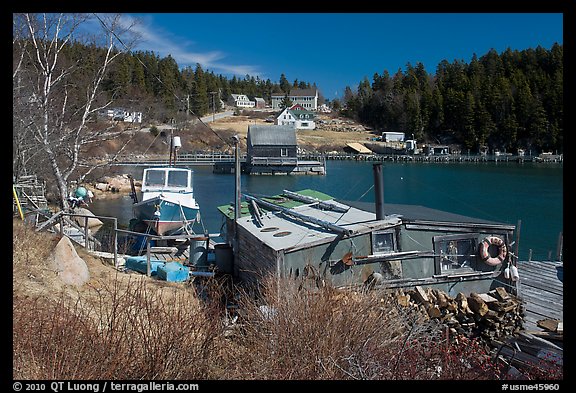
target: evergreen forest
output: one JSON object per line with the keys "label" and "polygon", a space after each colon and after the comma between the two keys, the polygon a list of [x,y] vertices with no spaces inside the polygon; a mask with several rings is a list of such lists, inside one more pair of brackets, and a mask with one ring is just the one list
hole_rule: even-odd
{"label": "evergreen forest", "polygon": [[[429,74],[422,63],[407,64],[404,70],[398,69],[393,75],[387,70],[373,74],[372,81],[365,77],[356,88],[346,87],[342,100],[335,99],[328,103],[342,115],[352,118],[379,131],[401,131],[421,142],[460,145],[463,152],[476,153],[484,148],[513,152],[518,148],[529,149],[533,152],[546,151],[563,152],[563,45],[555,44],[549,49],[538,47],[533,49],[517,50],[508,49],[501,53],[492,50],[479,57],[474,55],[469,63],[460,60],[442,61],[437,65],[434,74]],[[288,93],[291,88],[316,88],[316,84],[297,80],[289,82],[284,74],[275,82],[248,75],[242,78],[234,76],[230,78],[204,69],[198,64],[181,68],[172,56],[161,57],[151,51],[136,51],[121,54],[111,68],[103,84],[107,99],[114,99],[114,106],[126,106],[144,113],[146,118],[164,121],[185,113],[201,116],[221,109],[220,100],[226,102],[230,94],[244,94],[251,98],[262,97],[269,103],[272,93]],[[102,49],[80,44],[70,44],[66,56],[71,60],[80,57],[97,57]]]}

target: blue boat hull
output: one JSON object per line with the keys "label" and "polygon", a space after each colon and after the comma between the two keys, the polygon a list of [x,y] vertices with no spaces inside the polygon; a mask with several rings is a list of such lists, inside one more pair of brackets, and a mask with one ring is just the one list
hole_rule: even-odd
{"label": "blue boat hull", "polygon": [[133,209],[135,218],[144,222],[158,235],[165,235],[171,233],[175,233],[183,231],[187,226],[189,229],[197,218],[199,209],[196,207],[191,207],[178,204],[159,198],[154,198],[149,200],[143,201],[133,205]]}

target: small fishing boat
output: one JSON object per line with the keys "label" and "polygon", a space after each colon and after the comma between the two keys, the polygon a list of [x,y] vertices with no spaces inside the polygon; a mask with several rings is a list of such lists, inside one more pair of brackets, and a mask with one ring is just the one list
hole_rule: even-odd
{"label": "small fishing boat", "polygon": [[168,167],[145,168],[143,175],[142,186],[142,201],[134,203],[133,210],[135,218],[146,223],[156,234],[161,235],[178,233],[186,231],[190,232],[192,225],[198,218],[199,207],[194,197],[192,183],[192,170],[184,168]]}
{"label": "small fishing boat", "polygon": [[134,216],[137,221],[144,222],[149,230],[153,230],[156,234],[161,236],[171,234],[192,233],[192,226],[195,221],[200,219],[199,212],[199,206],[194,197],[192,182],[193,176],[193,171],[186,168],[178,168],[174,166],[177,156],[176,151],[181,145],[179,137],[172,137],[171,140],[169,165],[144,169],[142,183],[142,200],[138,201],[134,187],[132,193],[134,199],[133,210]]}

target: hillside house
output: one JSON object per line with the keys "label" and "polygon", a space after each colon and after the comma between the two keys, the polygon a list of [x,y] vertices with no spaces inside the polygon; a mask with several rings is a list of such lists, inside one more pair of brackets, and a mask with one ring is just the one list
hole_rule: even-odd
{"label": "hillside house", "polygon": [[292,126],[296,129],[312,130],[316,128],[315,121],[314,122],[315,116],[313,112],[306,110],[299,104],[293,106],[289,108],[284,109],[278,116],[275,121],[276,125],[288,126]]}
{"label": "hillside house", "polygon": [[135,123],[142,123],[142,112],[133,111],[129,111],[123,108],[107,108],[109,109],[104,109],[98,112],[98,118],[101,120],[117,121]]}
{"label": "hillside house", "polygon": [[[314,89],[291,89],[288,95],[288,97],[294,105],[297,104],[301,105],[304,109],[312,111],[316,111],[318,108],[318,90],[313,88]],[[285,96],[285,93],[273,93],[271,97],[272,105],[272,110],[281,110],[281,104]]]}
{"label": "hillside house", "polygon": [[229,104],[238,108],[252,108],[256,105],[255,101],[253,101],[249,100],[248,96],[247,96],[243,94],[231,94],[228,102]]}
{"label": "hillside house", "polygon": [[255,97],[254,102],[255,100],[255,108],[259,109],[263,109],[266,107],[266,103],[264,99],[264,98],[259,97]]}

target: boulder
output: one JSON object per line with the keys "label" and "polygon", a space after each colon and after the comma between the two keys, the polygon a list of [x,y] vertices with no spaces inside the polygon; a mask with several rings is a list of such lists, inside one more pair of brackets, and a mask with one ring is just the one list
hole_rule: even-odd
{"label": "boulder", "polygon": [[64,284],[77,286],[81,286],[87,282],[90,278],[90,273],[86,263],[77,253],[72,243],[68,237],[64,236],[58,243],[49,258],[49,263]]}
{"label": "boulder", "polygon": [[[88,220],[88,227],[90,228],[99,227],[103,225],[103,222],[99,219],[95,217],[93,213],[89,210],[85,208],[79,207],[75,208],[75,213],[78,214],[84,215],[91,216]],[[82,227],[84,227],[85,218],[76,216],[74,217],[76,222],[76,223]]]}

